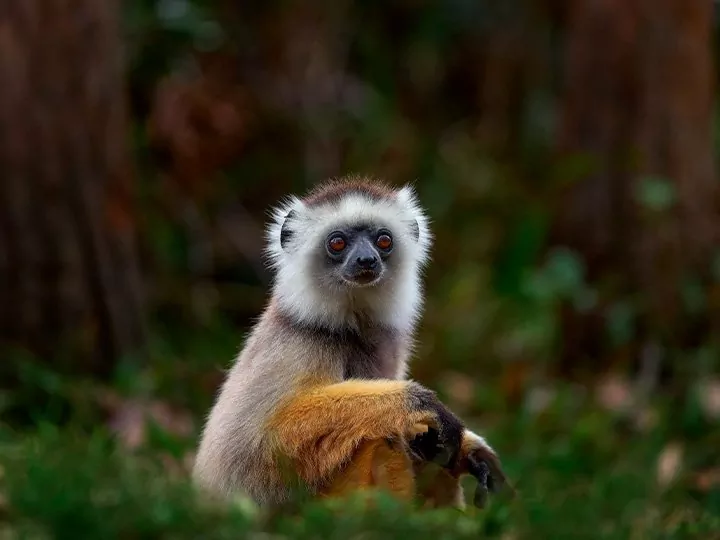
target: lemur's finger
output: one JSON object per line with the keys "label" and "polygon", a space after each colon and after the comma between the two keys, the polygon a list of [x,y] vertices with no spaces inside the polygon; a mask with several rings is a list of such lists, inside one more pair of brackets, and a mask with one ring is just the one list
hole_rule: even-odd
{"label": "lemur's finger", "polygon": [[489,489],[489,483],[491,480],[490,468],[486,461],[476,459],[474,456],[468,456],[468,472],[477,479],[480,484]]}
{"label": "lemur's finger", "polygon": [[445,438],[442,432],[430,427],[428,431],[417,436],[410,444],[411,450],[422,460],[434,463],[445,468],[452,468],[457,458],[460,449],[460,445],[455,443],[451,438]]}
{"label": "lemur's finger", "polygon": [[408,432],[408,438],[414,438],[425,433],[427,433],[430,428],[429,424],[423,423],[415,423]]}
{"label": "lemur's finger", "polygon": [[478,483],[475,491],[473,503],[477,508],[484,508],[487,499],[488,491],[492,491],[492,477],[490,473],[490,468],[486,462],[478,460],[471,456],[468,456],[468,472],[477,479]]}
{"label": "lemur's finger", "polygon": [[438,451],[432,461],[437,464],[443,467],[447,467],[451,464],[456,453],[453,449],[441,443],[438,447]]}
{"label": "lemur's finger", "polygon": [[481,509],[485,508],[485,505],[487,500],[488,492],[487,488],[482,485],[479,482],[476,488],[473,499],[473,505],[478,508]]}
{"label": "lemur's finger", "polygon": [[497,492],[506,487],[513,496],[515,493],[504,472],[499,458],[495,452],[486,442],[483,438],[466,430],[463,450],[467,457],[470,467],[472,462],[477,463],[484,462],[488,468],[489,472],[488,480],[486,484],[487,489],[492,492]]}
{"label": "lemur's finger", "polygon": [[505,491],[512,497],[516,495],[515,489],[511,484],[503,470],[499,458],[494,454],[487,456],[486,461],[490,469],[490,483],[488,487],[491,491],[496,492]]}
{"label": "lemur's finger", "polygon": [[485,483],[487,488],[490,492],[498,492],[506,483],[506,479],[504,473],[501,468],[496,456],[491,454],[487,455],[478,455],[478,453],[474,453],[469,456],[469,462],[474,463],[480,462],[483,463],[487,471],[487,478]]}
{"label": "lemur's finger", "polygon": [[409,445],[412,452],[422,461],[434,461],[440,452],[441,451],[441,447],[439,439],[439,432],[434,427],[429,427],[426,431],[418,434],[411,440]]}

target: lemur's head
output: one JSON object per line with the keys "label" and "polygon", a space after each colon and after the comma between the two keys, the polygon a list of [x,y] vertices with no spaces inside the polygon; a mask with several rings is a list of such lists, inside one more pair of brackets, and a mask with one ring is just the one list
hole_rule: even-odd
{"label": "lemur's head", "polygon": [[370,308],[389,309],[393,303],[407,301],[414,312],[420,300],[419,273],[427,261],[432,239],[427,219],[411,187],[392,188],[369,178],[348,177],[321,184],[303,198],[291,197],[275,210],[268,231],[267,256],[277,273],[275,292],[286,305],[315,319],[319,317],[318,309],[337,313],[347,311],[348,303],[367,303]]}

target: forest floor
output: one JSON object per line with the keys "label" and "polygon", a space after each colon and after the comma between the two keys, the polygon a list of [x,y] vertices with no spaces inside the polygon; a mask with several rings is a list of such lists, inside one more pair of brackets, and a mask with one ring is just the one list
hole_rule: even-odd
{"label": "forest floor", "polygon": [[[543,539],[588,538],[619,539],[720,538],[720,431],[696,398],[690,399],[683,410],[658,402],[647,403],[641,410],[605,407],[570,385],[558,385],[542,404],[484,416],[468,423],[481,431],[500,452],[506,471],[519,492],[513,501],[496,496],[483,511],[421,511],[381,497],[372,509],[362,509],[352,500],[337,504],[305,502],[276,515],[264,515],[242,498],[225,510],[201,504],[194,496],[187,479],[203,408],[184,416],[150,389],[153,400],[129,398],[120,382],[102,398],[115,413],[94,425],[83,420],[82,400],[74,398],[72,420],[59,426],[45,402],[43,413],[35,413],[31,429],[16,430],[0,422],[0,539],[9,538],[266,538],[330,539],[389,538],[438,539],[489,537],[507,539]],[[95,387],[35,373],[35,381],[44,380],[45,392],[98,395]],[[469,478],[466,492],[469,498],[474,487]],[[184,374],[185,379],[196,379],[191,371]]]}

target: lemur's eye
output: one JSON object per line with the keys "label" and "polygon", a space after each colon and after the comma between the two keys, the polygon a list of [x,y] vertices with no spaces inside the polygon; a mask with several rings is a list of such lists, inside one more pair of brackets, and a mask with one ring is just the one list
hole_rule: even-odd
{"label": "lemur's eye", "polygon": [[333,236],[328,242],[328,246],[331,251],[338,253],[344,250],[346,246],[346,242],[344,238],[338,235],[339,236]]}
{"label": "lemur's eye", "polygon": [[392,247],[393,243],[392,238],[387,234],[382,234],[377,238],[376,243],[377,247],[381,249],[387,251]]}

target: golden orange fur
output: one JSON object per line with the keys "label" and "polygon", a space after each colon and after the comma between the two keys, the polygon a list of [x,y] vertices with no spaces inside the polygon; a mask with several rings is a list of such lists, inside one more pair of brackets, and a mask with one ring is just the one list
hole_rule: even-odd
{"label": "golden orange fur", "polygon": [[329,481],[356,453],[362,442],[375,442],[388,440],[405,440],[419,429],[417,425],[437,425],[432,412],[410,412],[406,406],[408,382],[400,380],[350,380],[331,385],[311,387],[279,408],[267,425],[267,431],[271,433],[278,453],[290,459],[301,480],[314,486]]}
{"label": "golden orange fur", "polygon": [[408,451],[408,443],[418,434],[437,426],[437,419],[431,411],[415,412],[408,410],[405,404],[409,382],[399,380],[350,380],[335,384],[311,386],[280,407],[267,425],[268,432],[272,433],[276,454],[290,460],[291,469],[305,483],[314,487],[320,497],[343,496],[362,489],[381,489],[407,501],[418,498],[428,507],[464,506],[460,480],[467,472],[467,455],[480,450],[486,460],[487,449],[471,437],[463,437],[457,466],[450,471],[431,463],[414,461]]}

